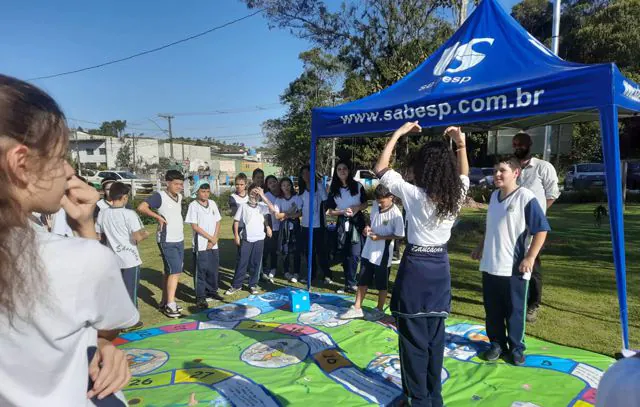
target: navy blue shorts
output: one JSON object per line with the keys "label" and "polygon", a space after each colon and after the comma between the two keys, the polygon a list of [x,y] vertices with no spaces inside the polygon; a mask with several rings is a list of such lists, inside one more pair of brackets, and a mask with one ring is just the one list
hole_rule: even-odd
{"label": "navy blue shorts", "polygon": [[404,316],[436,316],[445,317],[450,313],[451,297],[451,283],[449,259],[446,246],[417,246],[409,244],[404,252],[394,286],[390,306],[392,312]]}
{"label": "navy blue shorts", "polygon": [[159,242],[158,245],[159,246],[164,265],[164,270],[165,274],[177,274],[182,273],[184,257],[184,242]]}
{"label": "navy blue shorts", "polygon": [[386,261],[379,266],[372,263],[366,259],[362,259],[361,270],[358,280],[358,286],[375,287],[376,290],[382,291],[386,291],[388,287],[389,269],[386,265]]}

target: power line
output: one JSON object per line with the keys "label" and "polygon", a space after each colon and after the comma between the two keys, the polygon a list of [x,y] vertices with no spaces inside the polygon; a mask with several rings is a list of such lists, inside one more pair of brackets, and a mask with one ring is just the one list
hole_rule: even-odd
{"label": "power line", "polygon": [[192,112],[172,113],[173,115],[178,116],[209,116],[229,114],[246,113],[268,110],[280,109],[283,106],[279,103],[273,103],[265,105],[259,105],[246,107],[225,109],[218,109],[213,111],[197,112]]}
{"label": "power line", "polygon": [[44,79],[48,79],[72,74],[99,68],[128,60],[165,49],[175,45],[189,41],[234,24],[249,18],[264,11],[264,9],[260,9],[255,12],[240,18],[233,20],[221,25],[183,39],[178,40],[168,44],[163,45],[159,47],[144,51],[122,58],[95,65],[74,70],[60,73],[27,79],[27,81],[32,81]]}

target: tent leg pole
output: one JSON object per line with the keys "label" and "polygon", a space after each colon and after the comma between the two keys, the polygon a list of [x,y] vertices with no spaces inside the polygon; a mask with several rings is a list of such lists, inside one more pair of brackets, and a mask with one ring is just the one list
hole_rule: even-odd
{"label": "tent leg pole", "polygon": [[602,136],[603,158],[604,158],[610,223],[614,263],[622,329],[622,343],[623,349],[629,349],[628,312],[627,305],[626,262],[625,250],[623,210],[621,180],[619,140],[618,131],[618,119],[617,106],[610,105],[600,109],[600,121]]}
{"label": "tent leg pole", "polygon": [[310,293],[313,262],[314,261],[313,254],[314,211],[315,195],[316,191],[315,191],[317,183],[315,178],[316,158],[316,149],[317,139],[312,132],[310,152],[309,188],[309,224],[307,266],[307,289]]}

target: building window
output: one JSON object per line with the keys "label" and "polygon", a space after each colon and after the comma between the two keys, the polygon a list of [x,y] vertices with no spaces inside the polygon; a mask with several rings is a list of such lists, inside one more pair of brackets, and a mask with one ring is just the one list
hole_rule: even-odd
{"label": "building window", "polygon": [[106,155],[106,148],[99,148],[99,154],[102,155]]}
{"label": "building window", "polygon": [[87,149],[85,150],[87,155],[94,155],[94,150],[92,149]]}

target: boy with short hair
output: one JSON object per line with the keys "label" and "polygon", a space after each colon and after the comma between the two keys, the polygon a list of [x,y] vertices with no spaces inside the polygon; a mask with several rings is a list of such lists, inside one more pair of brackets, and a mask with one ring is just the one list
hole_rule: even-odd
{"label": "boy with short hair", "polygon": [[[100,210],[96,224],[96,231],[105,238],[107,244],[118,257],[123,279],[132,302],[137,308],[137,290],[139,285],[141,258],[138,251],[137,244],[149,236],[138,216],[133,210],[126,208],[130,187],[120,182],[114,182],[110,187],[109,197],[112,205]],[[142,322],[138,322],[133,328],[138,328],[142,326]]]}
{"label": "boy with short hair", "polygon": [[[234,217],[234,237],[235,243],[239,248],[239,255],[231,287],[226,291],[224,295],[232,295],[241,289],[245,275],[249,270],[249,290],[254,295],[259,293],[258,283],[261,269],[262,256],[265,236],[271,237],[272,233],[271,228],[267,225],[265,216],[270,212],[277,214],[279,210],[272,205],[260,187],[252,183],[248,189],[248,202],[240,206]],[[241,233],[239,228],[240,224],[245,225]],[[261,197],[263,202],[258,202]]]}
{"label": "boy with short hair", "polygon": [[138,206],[138,212],[144,215],[152,217],[158,221],[157,239],[164,265],[163,291],[160,309],[167,317],[176,318],[181,316],[181,307],[175,302],[175,294],[183,267],[184,253],[184,236],[182,210],[181,206],[184,181],[183,175],[178,170],[168,170],[165,176],[166,184],[166,191],[156,192]]}
{"label": "boy with short hair", "polygon": [[211,192],[209,183],[203,183],[198,186],[195,200],[191,202],[184,222],[190,224],[193,230],[194,278],[194,286],[196,294],[196,304],[199,309],[208,309],[207,300],[224,300],[218,293],[218,277],[219,261],[218,238],[220,229],[221,215],[215,202],[209,198]]}
{"label": "boy with short hair", "polygon": [[498,188],[491,196],[487,214],[484,240],[472,254],[473,259],[481,260],[480,269],[483,273],[483,298],[486,317],[486,331],[492,346],[483,356],[490,361],[497,360],[503,352],[510,351],[512,360],[515,365],[522,365],[525,361],[524,353],[525,349],[524,339],[528,284],[536,257],[543,245],[550,227],[542,209],[532,191],[518,186],[517,181],[521,171],[519,161],[514,157],[499,158],[494,171],[494,184]]}
{"label": "boy with short hair", "polygon": [[[370,225],[365,227],[363,234],[366,240],[362,253],[362,261],[361,272],[359,277],[355,303],[346,312],[339,316],[340,319],[352,319],[364,317],[368,320],[376,321],[384,317],[384,307],[387,295],[389,272],[391,266],[394,240],[404,237],[404,223],[401,211],[393,204],[394,197],[386,186],[379,184],[375,190],[376,201],[372,207],[370,218]],[[365,316],[361,305],[371,284],[379,291],[377,308]]]}

